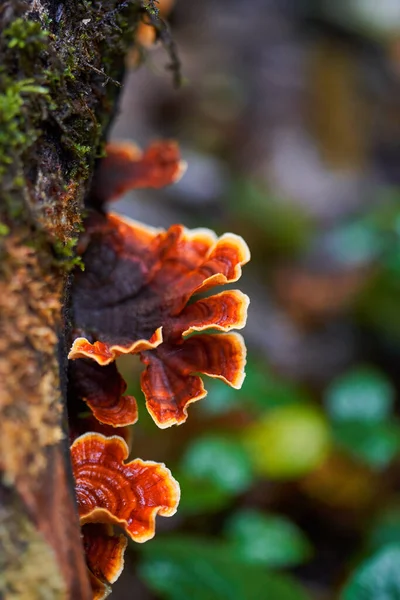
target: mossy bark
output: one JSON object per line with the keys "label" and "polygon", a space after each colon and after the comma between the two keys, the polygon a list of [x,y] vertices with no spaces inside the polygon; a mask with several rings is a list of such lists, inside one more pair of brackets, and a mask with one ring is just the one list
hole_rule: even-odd
{"label": "mossy bark", "polygon": [[69,449],[64,398],[66,356],[65,339],[68,323],[66,296],[70,269],[75,264],[74,249],[81,225],[84,204],[97,156],[101,156],[103,142],[119,95],[125,55],[143,11],[148,9],[139,1],[101,0],[6,0],[0,7],[0,404],[0,599],[89,599],[91,594],[86,572],[69,461]]}

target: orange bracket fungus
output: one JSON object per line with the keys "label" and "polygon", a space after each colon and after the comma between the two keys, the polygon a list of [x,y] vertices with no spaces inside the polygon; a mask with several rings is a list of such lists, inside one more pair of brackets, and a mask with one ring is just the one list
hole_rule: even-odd
{"label": "orange bracket fungus", "polygon": [[106,157],[100,162],[100,167],[96,173],[91,194],[91,200],[98,204],[117,199],[120,195],[131,189],[148,188],[160,188],[171,184],[180,179],[186,169],[186,163],[181,160],[178,145],[173,141],[160,141],[152,143],[144,153],[132,143],[108,144],[106,148]]}
{"label": "orange bracket fungus", "polygon": [[123,535],[115,536],[112,527],[117,524],[134,542],[145,542],[154,536],[156,515],[171,516],[176,512],[180,496],[179,485],[165,466],[157,463],[138,459],[125,463],[129,453],[128,447],[124,440],[117,436],[106,437],[98,433],[90,432],[81,436],[74,441],[71,447],[71,456],[80,521],[83,526],[83,537],[87,563],[94,586],[95,597],[101,598],[106,586],[114,582],[119,576],[123,567],[123,557],[127,541]]}
{"label": "orange bracket fungus", "polygon": [[107,597],[111,591],[110,585],[116,581],[122,572],[124,564],[124,555],[127,544],[127,538],[122,534],[118,535],[114,535],[113,526],[99,523],[87,524],[82,527],[83,542],[93,595],[93,600],[101,600]]}
{"label": "orange bracket fungus", "polygon": [[127,386],[118,371],[115,363],[102,367],[97,363],[86,359],[73,362],[70,366],[71,391],[79,398],[83,399],[91,409],[94,416],[101,423],[115,427],[121,427],[133,424],[137,421],[138,416],[136,400],[133,396],[123,395]]}
{"label": "orange bracket fungus", "polygon": [[[174,225],[167,230],[153,228],[103,211],[103,204],[130,189],[142,187],[157,188],[175,182],[185,169],[175,142],[156,142],[143,155],[133,144],[107,145],[108,156],[100,162],[88,203],[89,209],[78,245],[85,267],[84,271],[76,270],[71,289],[71,320],[73,341],[69,356],[69,404],[72,466],[76,484],[76,494],[84,544],[94,600],[103,600],[110,592],[110,586],[121,574],[127,541],[125,535],[115,535],[113,528],[118,525],[133,541],[143,542],[154,536],[156,515],[171,516],[176,512],[180,494],[179,486],[165,465],[136,459],[126,463],[128,455],[129,426],[137,421],[137,407],[135,397],[125,394],[127,386],[117,369],[115,359],[124,354],[138,354],[145,367],[141,377],[141,385],[149,412],[160,429],[186,421],[188,405],[206,396],[201,375],[218,378],[235,388],[240,388],[244,378],[246,350],[242,337],[231,330],[244,328],[249,300],[241,291],[231,289],[212,295],[205,294],[214,287],[235,282],[240,278],[242,266],[250,259],[248,247],[239,235],[227,234],[218,237],[208,229],[188,230],[181,225]],[[91,414],[80,414],[84,402],[91,410]],[[113,435],[116,427],[123,437]]]}
{"label": "orange bracket fungus", "polygon": [[[140,380],[149,412],[160,428],[186,421],[188,404],[204,397],[206,393],[199,373],[219,378],[237,389],[243,382],[246,350],[242,338],[238,333],[227,333],[245,326],[249,298],[238,290],[229,290],[188,304],[192,297],[215,286],[238,281],[242,267],[249,259],[249,251],[244,241],[236,235],[226,234],[219,238],[210,230],[200,229],[190,231],[177,224],[166,231],[154,229],[112,214],[104,215],[92,212],[85,224],[86,246],[83,256],[85,271],[76,274],[72,290],[73,316],[76,337],[69,354],[69,359],[91,359],[101,366],[110,366],[117,357],[123,354],[139,354],[146,368]],[[113,367],[107,387],[112,391],[112,399],[96,397],[95,401],[83,394],[101,421],[112,424],[113,412],[118,412],[125,417],[126,397],[120,396],[120,411],[115,392],[121,388],[119,372]],[[132,422],[136,413],[131,402]],[[211,329],[219,333],[202,333]],[[110,417],[105,413],[110,405]]]}

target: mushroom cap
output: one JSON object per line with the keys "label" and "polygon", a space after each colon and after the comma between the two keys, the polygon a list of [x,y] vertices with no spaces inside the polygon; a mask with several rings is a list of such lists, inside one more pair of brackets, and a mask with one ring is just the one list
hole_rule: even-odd
{"label": "mushroom cap", "polygon": [[[246,351],[242,337],[230,331],[245,326],[249,301],[248,296],[237,290],[229,290],[204,298],[195,298],[215,286],[236,281],[241,275],[241,268],[250,258],[249,250],[241,237],[228,233],[218,238],[212,231],[205,229],[188,230],[176,224],[167,230],[157,230],[117,216],[92,214],[87,223],[84,259],[85,274],[76,273],[73,291],[73,316],[76,336],[69,354],[70,359],[90,358],[99,365],[109,367],[120,354],[140,354],[142,362],[148,366],[140,380],[149,412],[160,428],[182,423],[187,419],[187,405],[207,395],[198,373],[218,378],[238,389],[243,382]],[[79,392],[102,422],[117,425],[119,420],[113,415],[121,414],[121,425],[127,424],[127,402],[120,376],[114,366],[109,372],[106,390],[114,392],[106,400],[98,389],[90,398],[87,393]],[[131,418],[133,423],[133,400],[130,400]],[[107,406],[115,412],[107,418]],[[89,383],[80,388],[97,388]]]}
{"label": "mushroom cap", "polygon": [[116,364],[112,363],[102,367],[95,361],[85,359],[71,362],[69,369],[69,373],[71,384],[71,392],[86,402],[99,422],[114,427],[123,427],[136,423],[138,416],[137,404],[134,396],[124,395],[127,385],[119,373]]}
{"label": "mushroom cap", "polygon": [[81,524],[90,523],[102,523],[119,525],[135,542],[143,542],[154,537],[156,515],[171,516],[176,512],[180,497],[179,485],[165,465],[149,461],[138,459],[125,463],[129,453],[128,447],[124,440],[117,436],[107,437],[98,433],[90,432],[81,436],[74,441],[71,447],[72,468],[76,484],[76,494]]}
{"label": "mushroom cap", "polygon": [[147,408],[153,419],[160,428],[167,428],[174,424],[179,425],[185,422],[188,416],[187,408],[190,404],[199,400],[207,395],[202,379],[199,375],[193,375],[194,371],[219,379],[239,390],[245,377],[246,349],[242,336],[236,333],[228,334],[205,334],[192,337],[186,340],[179,346],[163,345],[158,353],[146,353],[140,358],[147,366],[141,377],[141,386],[145,396]]}
{"label": "mushroom cap", "polygon": [[91,204],[101,205],[105,202],[118,199],[121,195],[130,190],[141,188],[162,188],[179,180],[186,170],[186,163],[181,159],[178,144],[173,140],[155,141],[143,152],[134,144],[130,142],[109,143],[106,147],[106,155],[100,162],[95,176],[91,193]]}
{"label": "mushroom cap", "polygon": [[88,568],[89,580],[91,585],[93,597],[92,600],[105,600],[111,593],[111,588],[107,583],[100,581]]}
{"label": "mushroom cap", "polygon": [[82,529],[83,541],[87,565],[92,574],[101,582],[111,584],[115,582],[122,572],[124,565],[124,554],[128,541],[124,534],[114,535],[113,526],[109,525],[98,523],[84,525]]}

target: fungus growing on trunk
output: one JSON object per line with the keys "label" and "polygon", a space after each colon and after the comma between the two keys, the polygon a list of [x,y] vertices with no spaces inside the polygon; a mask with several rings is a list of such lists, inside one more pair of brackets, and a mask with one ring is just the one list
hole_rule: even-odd
{"label": "fungus growing on trunk", "polygon": [[149,146],[144,153],[137,146],[129,142],[123,143],[109,143],[106,147],[106,157],[102,159],[100,166],[95,176],[91,193],[92,200],[99,204],[114,200],[129,190],[143,188],[152,188],[156,189],[164,187],[178,181],[186,170],[186,163],[181,160],[178,146],[175,141],[157,141]]}
{"label": "fungus growing on trunk", "polygon": [[124,440],[117,436],[107,437],[98,433],[90,432],[81,436],[74,441],[71,447],[71,456],[80,521],[83,526],[83,537],[87,564],[91,574],[94,597],[100,599],[108,594],[108,586],[118,578],[123,568],[123,557],[127,542],[124,535],[114,535],[113,526],[118,525],[132,540],[142,543],[154,537],[156,516],[172,516],[176,512],[180,497],[180,486],[163,464],[138,459],[125,463],[129,453],[128,447]]}
{"label": "fungus growing on trunk", "polygon": [[[110,592],[110,586],[122,572],[126,538],[113,532],[118,525],[134,541],[143,542],[154,536],[156,515],[171,517],[176,511],[180,495],[179,485],[164,465],[138,459],[125,463],[129,453],[127,442],[113,434],[115,427],[129,441],[129,425],[137,421],[136,399],[125,393],[127,386],[117,369],[115,359],[124,354],[138,354],[146,367],[140,380],[149,412],[160,428],[183,423],[187,417],[187,405],[207,395],[200,374],[218,378],[238,389],[243,382],[246,350],[242,337],[230,330],[245,327],[249,298],[238,290],[229,290],[207,297],[203,294],[214,287],[235,282],[241,277],[241,268],[250,258],[248,247],[238,235],[226,234],[219,238],[209,229],[188,230],[176,224],[167,230],[153,228],[103,211],[103,204],[129,189],[141,187],[160,187],[176,181],[185,169],[177,147],[173,142],[157,142],[142,155],[133,145],[108,145],[108,158],[101,160],[88,203],[92,208],[88,212],[77,248],[85,266],[84,273],[76,268],[71,290],[71,315],[73,343],[70,351],[69,388],[71,453],[78,508],[94,600],[103,600]],[[92,410],[92,415],[79,415],[81,400]]]}
{"label": "fungus growing on trunk", "polygon": [[[207,395],[198,372],[221,379],[233,387],[239,388],[243,382],[246,350],[241,335],[227,332],[245,326],[249,299],[238,290],[231,290],[206,298],[196,299],[196,295],[216,286],[237,281],[241,275],[241,268],[249,259],[249,251],[244,241],[233,233],[218,237],[208,229],[188,230],[178,224],[165,231],[148,227],[112,214],[106,215],[92,212],[85,223],[84,272],[76,274],[72,291],[75,339],[69,354],[69,359],[91,359],[101,366],[110,368],[116,358],[123,354],[139,354],[146,367],[141,379],[141,386],[146,398],[147,407],[156,424],[161,428],[183,423],[187,417],[187,405]],[[99,369],[97,382],[80,385],[82,395],[101,422],[115,424],[115,414],[121,414],[121,426],[136,419],[136,408],[132,398],[121,395],[126,388],[115,366],[109,369],[107,384],[103,384],[104,375]],[[90,367],[83,364],[77,369],[78,373]],[[208,330],[216,330],[223,333],[202,333]],[[95,379],[97,371],[93,368]]]}
{"label": "fungus growing on trunk", "polygon": [[79,398],[85,401],[98,421],[106,425],[114,427],[122,427],[133,424],[137,421],[138,415],[136,400],[133,396],[123,395],[127,386],[117,369],[116,364],[112,363],[106,366],[100,366],[95,362],[87,359],[72,362],[70,366],[70,375],[72,392]]}
{"label": "fungus growing on trunk", "polygon": [[124,564],[124,555],[128,540],[124,534],[114,535],[113,525],[98,523],[89,523],[82,527],[83,542],[86,558],[87,565],[91,573],[97,580],[103,584],[111,584],[115,582],[122,572]]}

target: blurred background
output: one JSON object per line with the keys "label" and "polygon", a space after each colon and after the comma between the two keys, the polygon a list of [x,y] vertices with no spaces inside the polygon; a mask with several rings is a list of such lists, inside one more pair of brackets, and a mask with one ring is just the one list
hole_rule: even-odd
{"label": "blurred background", "polygon": [[164,190],[135,192],[111,208],[151,225],[166,227],[173,223],[241,234],[250,246],[252,259],[238,285],[251,299],[248,325],[244,331],[249,354],[247,376],[241,392],[212,379],[205,382],[209,397],[190,407],[186,425],[160,431],[148,417],[138,384],[141,367],[131,356],[119,365],[141,407],[139,423],[133,428],[133,456],[165,462],[182,485],[182,502],[175,518],[159,520],[156,538],[144,545],[130,545],[128,567],[112,592],[116,600],[227,600],[392,600],[400,599],[400,107],[400,1],[394,0],[179,0],[160,1],[160,7],[170,23],[182,66],[183,85],[179,91],[173,88],[169,56],[149,27],[140,27],[140,46],[132,48],[120,111],[111,135],[114,140],[131,139],[144,148],[154,139],[175,138],[189,167],[181,182]]}

